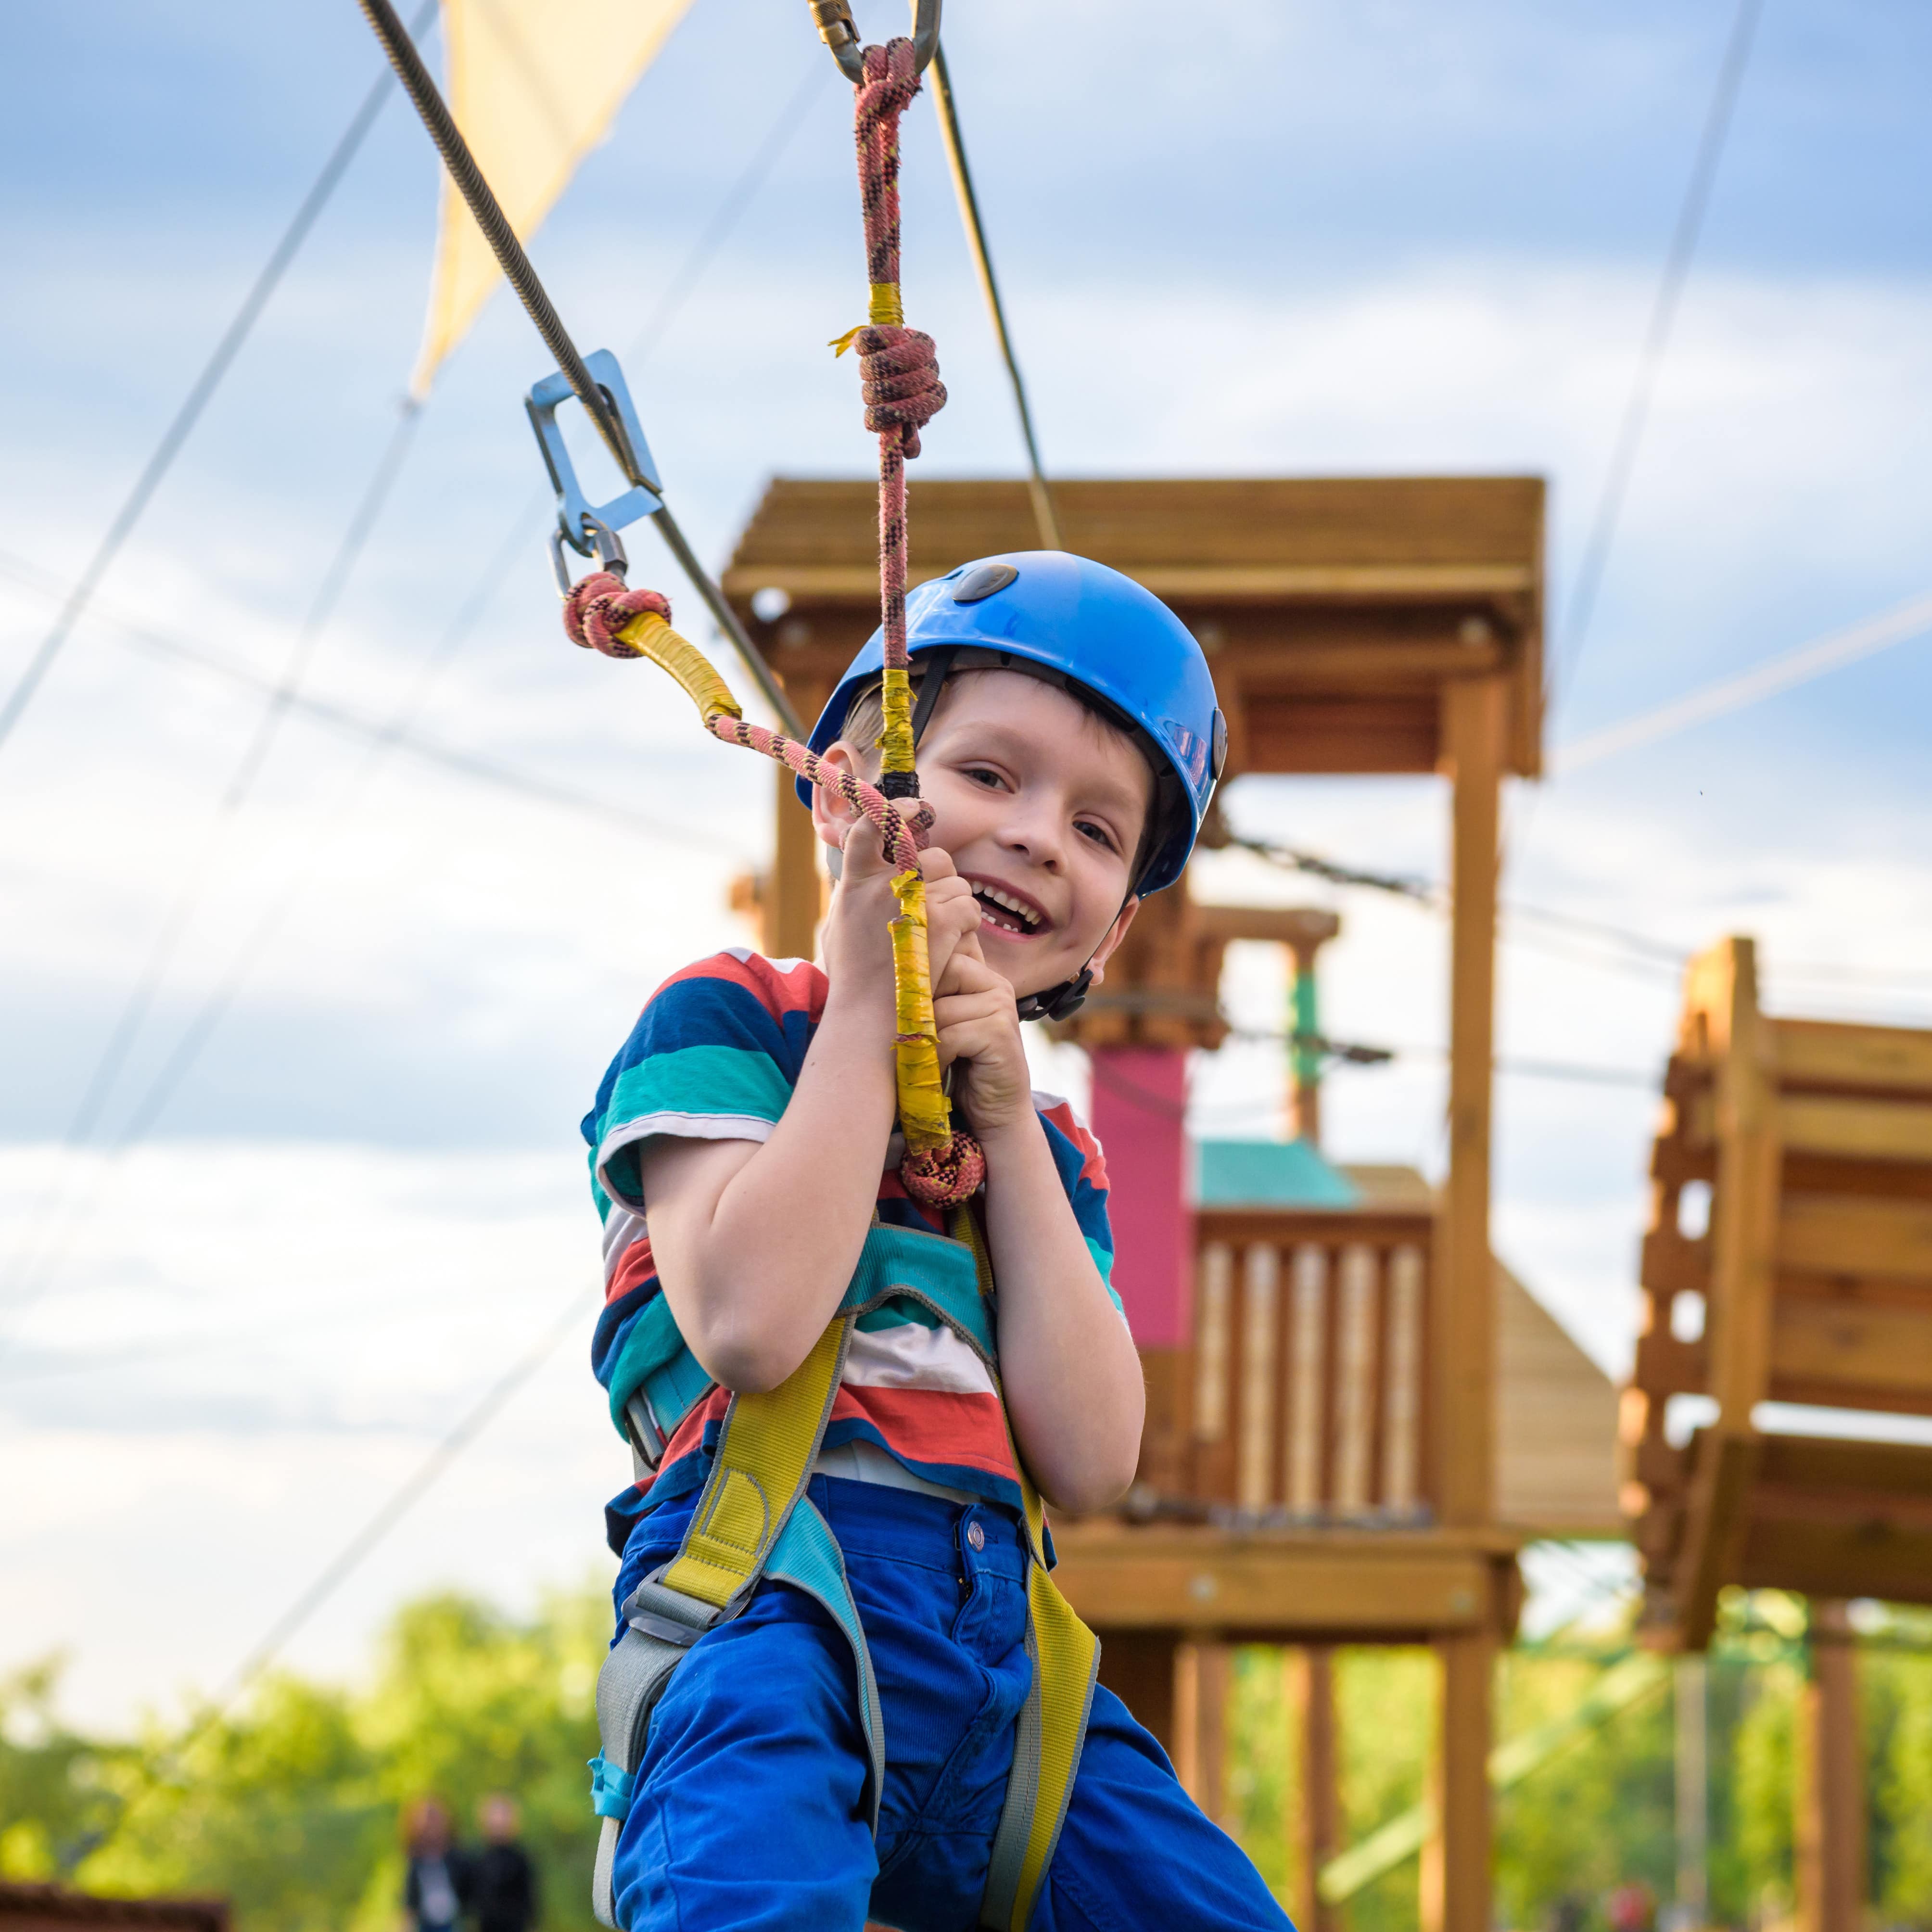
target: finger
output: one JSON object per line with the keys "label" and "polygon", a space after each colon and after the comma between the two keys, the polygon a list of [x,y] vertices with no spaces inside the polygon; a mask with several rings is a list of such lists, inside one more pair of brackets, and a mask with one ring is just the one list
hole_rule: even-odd
{"label": "finger", "polygon": [[[957,878],[956,870],[949,854],[937,847],[928,847],[920,855],[920,870],[929,886]],[[970,891],[963,880],[959,880],[961,890]]]}
{"label": "finger", "polygon": [[843,865],[842,879],[853,883],[870,880],[892,869],[880,836],[868,820],[860,815],[847,832],[842,844]]}
{"label": "finger", "polygon": [[934,1006],[935,1027],[941,1031],[950,1026],[996,1022],[1004,1018],[1015,1018],[1010,1003],[1000,1001],[997,996],[981,991],[968,993],[952,993],[934,998]]}
{"label": "finger", "polygon": [[1009,1004],[1013,1001],[1010,986],[985,962],[974,935],[961,940],[951,956],[944,992],[949,994],[986,994]]}

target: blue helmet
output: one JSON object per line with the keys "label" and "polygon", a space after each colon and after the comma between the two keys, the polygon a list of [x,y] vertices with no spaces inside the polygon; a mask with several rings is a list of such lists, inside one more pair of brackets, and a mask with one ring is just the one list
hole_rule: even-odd
{"label": "blue helmet", "polygon": [[[936,650],[983,650],[1028,661],[1082,687],[1118,714],[1156,765],[1157,811],[1165,804],[1169,825],[1134,886],[1144,896],[1176,882],[1184,870],[1226,756],[1226,728],[1205,659],[1195,639],[1163,602],[1126,575],[1097,562],[1062,551],[1012,552],[965,564],[912,590],[907,600],[908,653],[915,658]],[[883,672],[883,630],[875,632],[850,666],[814,725],[808,743],[821,753],[839,738],[856,693]],[[801,778],[796,790],[808,805],[812,788]]]}

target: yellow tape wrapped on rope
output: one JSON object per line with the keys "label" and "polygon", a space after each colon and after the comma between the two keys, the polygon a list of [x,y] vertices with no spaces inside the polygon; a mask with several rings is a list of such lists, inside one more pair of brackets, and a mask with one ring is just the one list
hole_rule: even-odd
{"label": "yellow tape wrapped on rope", "polygon": [[[890,922],[896,1013],[895,1082],[900,1125],[913,1168],[905,1175],[909,1189],[933,1205],[948,1205],[976,1186],[982,1169],[975,1147],[956,1148],[949,1101],[941,1084],[932,996],[925,898],[916,840],[898,808],[875,788],[845,771],[827,766],[807,746],[747,721],[730,688],[700,650],[670,626],[666,601],[653,592],[626,590],[615,576],[587,578],[572,592],[566,622],[573,638],[616,657],[646,657],[670,675],[694,704],[707,730],[725,742],[760,752],[788,765],[809,782],[830,789],[862,813],[879,832],[896,873],[891,884],[899,908]],[[902,668],[886,674],[885,770],[911,770],[910,683]]]}

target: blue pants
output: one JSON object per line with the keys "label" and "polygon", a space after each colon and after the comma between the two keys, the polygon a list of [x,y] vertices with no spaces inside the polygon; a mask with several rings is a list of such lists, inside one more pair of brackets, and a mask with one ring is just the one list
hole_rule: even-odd
{"label": "blue pants", "polygon": [[[842,1547],[881,1694],[888,1768],[875,1841],[864,1810],[867,1770],[848,1643],[816,1602],[783,1585],[766,1582],[741,1618],[706,1635],[676,1672],[656,1712],[614,1865],[616,1918],[629,1932],[857,1932],[869,1916],[907,1932],[972,1932],[1032,1666],[1026,1657],[1024,1531],[1008,1511],[818,1476],[809,1490]],[[1032,1932],[1292,1932],[1247,1858],[1186,1796],[1161,1748],[1111,1692],[1099,1688],[1059,1846],[1031,1920]],[[695,1495],[644,1516],[630,1535],[617,1585],[617,1601],[676,1549]]]}

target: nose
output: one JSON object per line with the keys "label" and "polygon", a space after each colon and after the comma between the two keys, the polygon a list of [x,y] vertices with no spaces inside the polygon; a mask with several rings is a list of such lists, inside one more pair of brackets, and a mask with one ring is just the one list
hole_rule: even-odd
{"label": "nose", "polygon": [[1067,856],[1066,817],[1056,790],[1028,785],[1014,795],[998,835],[1000,844],[1042,870],[1055,874],[1064,870]]}

